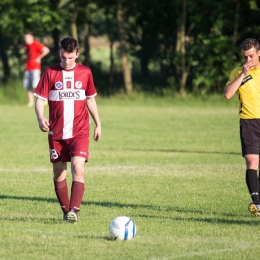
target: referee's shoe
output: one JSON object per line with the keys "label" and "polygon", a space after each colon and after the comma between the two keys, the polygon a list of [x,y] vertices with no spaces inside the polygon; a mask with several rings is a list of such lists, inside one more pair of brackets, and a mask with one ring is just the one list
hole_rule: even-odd
{"label": "referee's shoe", "polygon": [[260,216],[260,205],[258,204],[256,204],[252,202],[252,203],[249,204],[248,209],[250,213],[256,216]]}

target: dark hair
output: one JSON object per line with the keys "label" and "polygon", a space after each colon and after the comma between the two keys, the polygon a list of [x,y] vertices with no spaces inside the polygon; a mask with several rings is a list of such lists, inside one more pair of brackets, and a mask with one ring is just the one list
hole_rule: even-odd
{"label": "dark hair", "polygon": [[71,53],[76,50],[77,53],[79,49],[79,45],[77,41],[77,40],[71,37],[65,37],[67,38],[62,39],[59,44],[59,48],[64,50],[66,52]]}
{"label": "dark hair", "polygon": [[33,36],[33,32],[29,30],[26,30],[24,34],[27,35],[28,34]]}
{"label": "dark hair", "polygon": [[255,48],[258,52],[260,48],[259,43],[256,39],[250,38],[248,38],[244,40],[241,44],[241,50],[246,51],[252,48]]}

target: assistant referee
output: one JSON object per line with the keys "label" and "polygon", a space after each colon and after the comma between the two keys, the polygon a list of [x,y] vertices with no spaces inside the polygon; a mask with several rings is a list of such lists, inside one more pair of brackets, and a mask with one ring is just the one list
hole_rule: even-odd
{"label": "assistant referee", "polygon": [[256,39],[248,38],[241,43],[241,52],[245,63],[242,67],[234,68],[224,89],[224,95],[226,99],[230,99],[238,90],[239,106],[240,130],[240,136],[242,151],[242,155],[245,159],[246,165],[246,182],[252,201],[249,205],[248,209],[250,213],[256,216],[260,216],[259,184],[259,180],[257,175],[257,171],[259,167],[260,141],[260,61],[259,63],[260,49],[259,43]]}

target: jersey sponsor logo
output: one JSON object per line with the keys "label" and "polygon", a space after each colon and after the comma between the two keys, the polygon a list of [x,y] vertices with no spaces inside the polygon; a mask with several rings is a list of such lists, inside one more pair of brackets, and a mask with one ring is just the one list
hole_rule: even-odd
{"label": "jersey sponsor logo", "polygon": [[62,87],[62,83],[60,82],[56,82],[55,85],[56,90],[57,89],[61,89]]}
{"label": "jersey sponsor logo", "polygon": [[75,92],[71,91],[60,91],[59,94],[59,100],[68,99],[80,99],[80,92],[78,91]]}
{"label": "jersey sponsor logo", "polygon": [[72,90],[51,90],[49,94],[49,101],[55,101],[72,100],[84,100],[86,99],[85,92],[84,90],[76,90],[70,89]]}
{"label": "jersey sponsor logo", "polygon": [[80,81],[76,81],[75,83],[75,87],[78,88],[82,88],[82,82]]}
{"label": "jersey sponsor logo", "polygon": [[244,78],[240,86],[244,85],[246,82],[254,78],[250,75],[248,75],[248,76]]}
{"label": "jersey sponsor logo", "polygon": [[63,78],[68,79],[72,79],[74,78],[70,76],[66,76]]}

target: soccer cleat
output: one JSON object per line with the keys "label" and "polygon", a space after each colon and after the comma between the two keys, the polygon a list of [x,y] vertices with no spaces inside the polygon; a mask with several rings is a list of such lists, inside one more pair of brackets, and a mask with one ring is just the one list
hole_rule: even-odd
{"label": "soccer cleat", "polygon": [[256,216],[260,216],[260,206],[259,204],[251,203],[250,202],[248,209],[250,213]]}
{"label": "soccer cleat", "polygon": [[63,221],[69,222],[68,221],[67,215],[69,213],[67,212],[65,213],[64,213],[63,217]]}
{"label": "soccer cleat", "polygon": [[70,223],[76,223],[78,221],[78,217],[77,213],[73,210],[70,210],[70,211],[66,213],[66,221]]}

